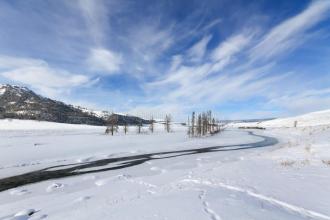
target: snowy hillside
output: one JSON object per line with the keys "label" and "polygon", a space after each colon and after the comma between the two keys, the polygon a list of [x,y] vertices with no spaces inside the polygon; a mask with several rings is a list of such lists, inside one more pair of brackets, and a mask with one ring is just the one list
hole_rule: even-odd
{"label": "snowy hillside", "polygon": [[89,115],[94,115],[100,118],[104,118],[104,119],[109,117],[112,113],[113,112],[106,111],[94,110],[87,108],[79,106],[73,106],[75,107],[86,113],[91,114]]}
{"label": "snowy hillside", "polygon": [[261,122],[243,123],[234,123],[230,125],[237,126],[249,126],[270,127],[294,127],[296,121],[297,128],[298,127],[314,126],[323,125],[330,125],[330,110],[326,110],[322,111],[314,112],[294,117],[282,118],[266,121]]}
{"label": "snowy hillside", "polygon": [[24,119],[46,121],[66,123],[77,124],[104,125],[105,121],[102,119],[93,115],[84,112],[72,106],[59,101],[53,100],[42,96],[23,86],[12,85],[6,84],[8,85],[0,85],[0,118]]}
{"label": "snowy hillside", "polygon": [[[104,111],[95,111],[78,106],[74,106],[58,101],[47,98],[37,94],[31,90],[25,87],[14,85],[0,85],[0,119],[5,118],[19,119],[34,120],[55,122],[75,124],[79,124],[100,125],[98,126],[106,125],[109,118],[113,116],[112,112]],[[149,123],[149,121],[135,116],[115,113],[119,124],[126,124],[135,125],[141,123]]]}

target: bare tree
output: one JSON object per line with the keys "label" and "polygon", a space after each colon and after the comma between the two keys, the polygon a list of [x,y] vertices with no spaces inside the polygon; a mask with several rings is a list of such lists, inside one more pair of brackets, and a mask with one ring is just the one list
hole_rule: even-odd
{"label": "bare tree", "polygon": [[165,117],[165,121],[164,126],[165,124],[165,130],[169,133],[171,129],[170,127],[171,125],[171,115],[166,115]]}
{"label": "bare tree", "polygon": [[152,116],[149,127],[149,129],[151,132],[152,134],[154,131],[154,121],[153,116]]}
{"label": "bare tree", "polygon": [[202,118],[201,114],[198,114],[197,123],[197,135],[200,136],[201,136],[202,132]]}
{"label": "bare tree", "polygon": [[212,125],[212,114],[211,110],[209,110],[207,116],[208,117],[207,120],[207,132],[211,133]]}
{"label": "bare tree", "polygon": [[194,130],[195,132],[195,112],[192,112],[191,128],[191,136],[194,136],[195,135]]}
{"label": "bare tree", "polygon": [[298,122],[298,121],[294,121],[294,126],[296,129]]}
{"label": "bare tree", "polygon": [[190,120],[188,115],[187,125],[188,129],[187,133],[190,138],[191,134]]}
{"label": "bare tree", "polygon": [[105,133],[107,134],[111,133],[112,136],[115,134],[113,133],[118,131],[118,116],[114,114],[112,114],[108,119],[107,125],[108,123]]}
{"label": "bare tree", "polygon": [[220,132],[221,130],[221,125],[219,120],[216,120],[216,132]]}
{"label": "bare tree", "polygon": [[201,136],[204,136],[205,134],[205,113],[201,113]]}
{"label": "bare tree", "polygon": [[209,133],[209,113],[208,111],[205,115],[205,131],[204,135],[208,133]]}
{"label": "bare tree", "polygon": [[141,133],[142,125],[143,127],[142,120],[139,120],[138,124],[137,125],[137,131],[139,135]]}
{"label": "bare tree", "polygon": [[126,120],[125,120],[123,129],[125,134],[126,135],[128,131],[128,124]]}

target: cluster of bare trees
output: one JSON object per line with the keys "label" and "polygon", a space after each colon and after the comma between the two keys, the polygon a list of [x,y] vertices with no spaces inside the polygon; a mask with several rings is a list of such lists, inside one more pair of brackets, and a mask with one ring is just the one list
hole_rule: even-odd
{"label": "cluster of bare trees", "polygon": [[212,112],[210,111],[206,111],[208,112],[203,112],[196,115],[195,112],[192,112],[191,121],[188,116],[188,135],[191,137],[199,137],[204,136],[208,134],[214,134],[220,132],[221,127],[220,126],[219,122],[213,117],[212,116]]}
{"label": "cluster of bare trees", "polygon": [[[119,132],[118,116],[114,114],[113,114],[108,118],[107,123],[108,121],[107,126],[105,133],[113,136],[115,132],[116,133]],[[171,132],[171,125],[172,119],[171,115],[166,115],[164,121],[164,125],[165,131],[170,132]],[[136,124],[136,132],[139,134],[148,132],[143,129],[144,127],[142,119]],[[152,133],[154,133],[155,127],[155,121],[153,117],[151,117],[151,118],[149,121],[149,126],[148,130]],[[123,125],[123,131],[125,135],[128,133],[129,127],[129,125],[126,120]]]}
{"label": "cluster of bare trees", "polygon": [[[114,133],[118,132],[118,116],[113,114],[109,117],[108,122],[108,123],[105,133],[107,134],[111,134],[113,137]],[[128,127],[124,125],[125,135],[128,130]]]}
{"label": "cluster of bare trees", "polygon": [[[113,136],[114,134],[119,132],[119,124],[118,115],[114,114],[113,114],[111,115],[110,115],[107,121],[107,127],[105,133],[105,134],[109,134]],[[128,133],[129,129],[129,125],[126,120],[125,120],[123,124],[122,123],[123,127],[122,128],[125,135]],[[137,133],[141,133],[143,125],[142,120],[138,122],[136,126],[137,126]],[[152,123],[153,125],[153,122]]]}

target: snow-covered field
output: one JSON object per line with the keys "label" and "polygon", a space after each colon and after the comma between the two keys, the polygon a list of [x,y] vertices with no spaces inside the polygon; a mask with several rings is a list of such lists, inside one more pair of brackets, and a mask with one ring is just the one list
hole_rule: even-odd
{"label": "snow-covered field", "polygon": [[322,111],[319,111],[297,116],[296,117],[280,118],[272,120],[264,121],[260,122],[242,123],[237,123],[233,125],[237,127],[240,126],[254,126],[274,128],[276,127],[278,128],[282,128],[287,127],[285,128],[296,127],[306,127],[315,126],[326,125],[330,125],[330,110],[326,110]]}
{"label": "snow-covered field", "polygon": [[[238,150],[234,147],[212,152],[183,155],[183,153],[156,156],[142,164],[125,168],[49,180],[0,192],[0,219],[117,219],[185,219],[192,220],[213,219],[330,219],[330,119],[330,112],[325,111],[303,122],[301,118],[287,119],[276,123],[283,126],[267,126],[267,130],[252,130],[255,134],[276,137],[280,142],[273,146]],[[263,138],[250,135],[244,130],[237,129],[238,125],[231,125],[223,132],[215,136],[203,138],[188,138],[184,127],[179,125],[173,126],[173,132],[165,133],[162,126],[158,125],[155,134],[145,133],[137,135],[136,128],[130,127],[129,135],[118,134],[112,137],[104,134],[104,127],[81,126],[29,121],[23,122],[0,120],[0,179],[61,164],[85,163],[102,159],[136,155],[154,152],[174,151],[224,145],[235,145],[258,142]],[[287,126],[297,119],[299,127]],[[322,124],[315,124],[310,121],[322,121]],[[18,123],[27,123],[19,126]]]}

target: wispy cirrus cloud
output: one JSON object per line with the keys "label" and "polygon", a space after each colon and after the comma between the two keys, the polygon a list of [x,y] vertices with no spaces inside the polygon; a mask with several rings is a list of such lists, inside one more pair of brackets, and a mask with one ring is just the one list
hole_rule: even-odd
{"label": "wispy cirrus cloud", "polygon": [[78,4],[78,6],[85,21],[86,26],[90,36],[93,40],[95,44],[99,46],[100,45],[104,43],[105,38],[105,34],[109,26],[107,24],[109,12],[107,7],[106,6],[105,1],[101,0],[96,1],[90,0],[77,0]]}
{"label": "wispy cirrus cloud", "polygon": [[[226,90],[232,93],[234,89],[239,90],[238,86],[243,87],[241,80],[245,78],[248,74],[226,73],[221,72],[230,62],[234,56],[244,51],[244,49],[250,44],[251,35],[243,34],[240,34],[231,36],[217,46],[212,50],[205,54],[205,49],[209,41],[210,37],[204,38],[192,47],[193,49],[197,45],[199,46],[201,41],[203,45],[202,50],[204,56],[210,57],[207,59],[203,59],[203,62],[198,64],[187,65],[183,62],[191,59],[190,52],[191,54],[191,48],[185,53],[179,56],[174,56],[172,65],[167,75],[159,80],[149,83],[146,88],[159,89],[159,86],[170,87],[171,83],[177,89],[168,91],[167,99],[174,99],[184,100],[192,102],[196,102],[202,100],[209,102],[216,102],[222,100],[214,98],[220,96],[214,96],[214,93],[223,94],[222,87],[227,86]],[[253,80],[249,76],[246,80]],[[234,72],[232,69],[230,72]]]}
{"label": "wispy cirrus cloud", "polygon": [[64,93],[69,91],[77,87],[86,85],[90,85],[98,79],[92,79],[85,75],[79,74],[75,74],[62,69],[54,68],[50,67],[46,61],[38,59],[27,58],[17,57],[13,57],[0,55],[0,75],[5,78],[9,80],[29,86],[37,90],[43,94],[50,97],[57,97]]}
{"label": "wispy cirrus cloud", "polygon": [[272,28],[252,50],[250,56],[252,60],[259,59],[269,59],[281,54],[282,53],[287,53],[291,50],[294,49],[305,41],[306,38],[304,34],[320,22],[326,18],[330,17],[330,1],[312,1],[310,5],[304,10],[300,13],[288,19],[276,26]]}
{"label": "wispy cirrus cloud", "polygon": [[237,53],[241,52],[247,47],[251,40],[253,35],[250,33],[242,33],[230,37],[224,41],[219,44],[212,52],[210,56],[213,62],[212,72],[213,71],[219,71],[221,70],[232,61],[232,59]]}
{"label": "wispy cirrus cloud", "polygon": [[207,49],[207,46],[212,37],[211,35],[204,36],[201,40],[196,43],[189,49],[188,48],[187,55],[188,59],[193,62],[199,62],[203,59]]}
{"label": "wispy cirrus cloud", "polygon": [[[295,16],[287,19],[277,26],[272,28],[261,37],[259,32],[249,31],[243,31],[235,35],[230,36],[211,49],[207,51],[206,48],[211,37],[209,36],[203,38],[185,52],[173,56],[171,66],[167,72],[157,80],[148,83],[145,88],[148,90],[154,91],[163,102],[173,103],[173,100],[186,106],[189,105],[196,107],[196,103],[202,102],[204,106],[211,106],[217,103],[239,102],[240,101],[258,97],[260,98],[269,99],[268,93],[278,93],[278,98],[283,92],[280,84],[296,74],[288,70],[278,72],[276,62],[281,54],[285,51],[287,54],[299,46],[299,41],[296,39],[305,39],[305,33],[310,29],[327,17],[327,11],[329,11],[329,3],[317,1],[311,3],[307,8]],[[198,54],[194,57],[205,57],[200,64],[189,63],[193,54]],[[272,104],[278,107],[285,107],[275,100]],[[316,96],[320,99],[325,94],[319,94]],[[303,109],[304,102],[300,102],[301,109]],[[267,61],[269,57],[273,58],[271,62]],[[266,61],[260,64],[256,63],[259,61]],[[319,105],[314,105],[316,109],[320,107]],[[303,98],[308,100],[311,98],[305,97]],[[292,91],[296,90],[293,86]],[[312,100],[316,100],[315,96]]]}
{"label": "wispy cirrus cloud", "polygon": [[[279,0],[278,7],[274,7],[268,2],[248,2],[237,0],[236,4],[230,4],[226,1],[192,1],[188,3],[184,1],[129,1],[81,0],[69,1],[59,0],[56,4],[46,1],[38,1],[34,4],[19,1],[12,4],[0,1],[0,27],[3,31],[0,37],[0,48],[3,54],[0,58],[0,80],[24,84],[51,96],[79,89],[79,93],[72,93],[72,97],[82,103],[84,99],[98,102],[99,106],[122,107],[118,111],[136,112],[141,111],[169,111],[181,114],[196,109],[208,108],[220,111],[227,106],[235,105],[235,117],[238,117],[237,109],[253,106],[250,111],[267,114],[271,112],[290,111],[290,106],[284,106],[281,102],[295,103],[294,99],[300,100],[299,109],[320,109],[321,105],[302,100],[326,100],[328,96],[324,93],[298,97],[299,89],[296,85],[304,83],[311,73],[318,76],[330,75],[329,66],[325,61],[328,55],[329,35],[328,27],[330,6],[329,1],[291,2]],[[306,84],[306,90],[321,90],[327,87],[328,80]],[[113,97],[105,104],[106,97]],[[316,42],[322,38],[323,43]],[[247,109],[241,111],[246,115]]]}
{"label": "wispy cirrus cloud", "polygon": [[6,70],[16,68],[26,67],[33,66],[46,66],[47,64],[44,60],[29,58],[15,57],[3,55],[0,55],[0,70]]}
{"label": "wispy cirrus cloud", "polygon": [[325,88],[323,89],[306,89],[305,91],[293,92],[289,94],[285,94],[275,97],[270,98],[266,105],[272,106],[276,105],[281,107],[284,109],[291,115],[308,112],[317,109],[323,109],[330,108],[330,88]]}
{"label": "wispy cirrus cloud", "polygon": [[89,52],[85,61],[90,71],[91,71],[95,74],[102,74],[100,75],[118,73],[121,69],[121,65],[123,62],[122,56],[120,53],[113,50],[106,46],[107,38],[106,40],[107,35],[110,31],[111,12],[112,6],[103,0],[96,1],[90,0],[78,0],[78,8],[80,11],[85,23],[87,31],[92,39],[92,43],[89,47]]}

